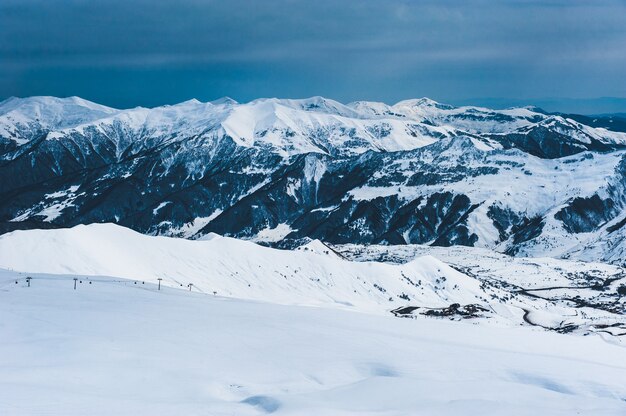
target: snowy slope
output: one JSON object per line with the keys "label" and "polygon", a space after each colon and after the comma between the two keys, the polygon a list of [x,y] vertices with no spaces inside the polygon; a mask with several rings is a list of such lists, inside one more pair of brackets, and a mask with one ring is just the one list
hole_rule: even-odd
{"label": "snowy slope", "polygon": [[100,278],[72,290],[72,276],[35,275],[29,288],[22,279],[14,285],[15,272],[0,272],[0,402],[0,414],[14,416],[51,414],[60,415],[263,415],[499,415],[563,415],[616,416],[626,414],[626,350],[595,337],[577,337],[534,331],[528,328],[498,328],[437,320],[409,320],[330,309],[278,305],[212,296],[164,287],[160,292],[151,282],[139,287],[128,281]]}
{"label": "snowy slope", "polygon": [[0,137],[13,139],[19,144],[25,144],[29,141],[36,138],[36,134],[44,134],[50,131],[60,130],[71,127],[92,122],[119,113],[119,110],[100,105],[77,97],[61,98],[42,96],[38,97],[20,98],[12,97],[0,103]]}
{"label": "snowy slope", "polygon": [[[386,311],[402,305],[406,301],[398,296],[405,295],[431,307],[443,307],[455,302],[464,304],[482,302],[483,293],[478,282],[456,271],[434,258],[426,256],[401,266],[378,263],[357,263],[345,261],[332,254],[314,253],[309,250],[292,251],[272,249],[249,242],[217,236],[205,241],[193,241],[174,238],[146,236],[125,228],[110,224],[94,224],[70,229],[18,231],[0,236],[0,267],[25,272],[111,276],[154,282],[161,277],[165,285],[180,287],[193,283],[193,290],[227,296],[289,304],[330,305],[356,308],[360,310]],[[23,254],[33,252],[33,256]]]}
{"label": "snowy slope", "polygon": [[[538,299],[549,300],[575,307],[571,312],[577,315],[586,313],[585,308],[596,308],[622,315],[617,321],[624,321],[623,315],[626,314],[626,268],[603,263],[565,260],[546,258],[513,257],[485,249],[459,246],[453,247],[437,247],[418,245],[387,246],[373,245],[367,246],[348,244],[331,246],[333,250],[345,258],[355,261],[375,261],[393,264],[402,264],[410,262],[419,257],[429,255],[440,259],[453,268],[479,280],[485,285],[494,285]],[[618,332],[626,334],[625,330]]]}
{"label": "snowy slope", "polygon": [[[468,261],[445,258],[453,267],[428,254],[421,256],[411,255],[400,264],[383,263],[375,261],[351,261],[345,257],[359,257],[354,250],[340,247],[337,252],[317,240],[296,250],[281,250],[260,246],[253,243],[214,235],[202,241],[147,236],[112,224],[93,224],[70,229],[17,231],[0,236],[0,267],[24,273],[46,273],[133,279],[137,284],[154,283],[161,277],[163,285],[206,294],[292,305],[310,305],[389,315],[393,313],[403,316],[442,316],[448,319],[473,319],[477,322],[511,326],[532,325],[559,332],[571,332],[582,334],[601,333],[613,342],[621,342],[621,334],[626,332],[626,324],[623,319],[626,305],[618,293],[620,287],[626,287],[626,274],[619,268],[607,266],[596,273],[593,266],[584,267],[566,262],[545,265],[539,273],[526,275],[522,267],[519,272],[505,273],[506,261],[494,255],[473,256],[473,261],[486,266],[482,270],[464,266]],[[554,286],[567,290],[547,292],[549,296],[538,296],[535,291]],[[488,263],[500,266],[499,272],[484,273]]]}

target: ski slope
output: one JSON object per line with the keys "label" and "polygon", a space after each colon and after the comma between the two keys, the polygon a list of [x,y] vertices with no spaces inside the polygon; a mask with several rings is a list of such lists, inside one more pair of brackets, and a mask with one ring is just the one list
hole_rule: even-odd
{"label": "ski slope", "polygon": [[325,308],[281,305],[215,296],[168,287],[158,291],[154,284],[101,277],[79,283],[73,291],[73,276],[34,275],[30,288],[18,272],[0,271],[0,414],[9,416],[36,415],[329,415],[605,415],[626,415],[626,350],[596,337],[580,337],[541,332],[528,328],[500,328],[439,320],[411,320]]}
{"label": "ski slope", "polygon": [[[543,329],[604,337],[610,342],[622,343],[626,332],[624,317],[626,303],[620,292],[626,285],[626,273],[614,266],[582,266],[577,263],[562,261],[547,262],[539,269],[533,260],[519,260],[509,273],[512,264],[505,256],[484,250],[461,252],[449,257],[444,248],[416,255],[419,246],[390,246],[388,250],[406,250],[402,264],[363,260],[354,248],[339,246],[336,251],[316,240],[295,250],[279,250],[232,238],[209,235],[205,240],[191,240],[145,235],[114,224],[90,224],[67,229],[17,231],[0,236],[0,268],[26,273],[66,274],[95,277],[108,276],[155,284],[161,279],[161,285],[210,295],[260,301],[286,305],[312,306],[388,315],[406,307],[416,308],[413,313],[400,315],[411,317],[445,312],[448,319],[473,319],[476,324],[513,326],[533,325]],[[477,310],[469,315],[449,310],[452,304]],[[382,253],[386,246],[371,246],[371,250]]]}
{"label": "ski slope", "polygon": [[267,248],[254,243],[215,235],[206,240],[197,241],[174,238],[147,236],[114,224],[79,225],[71,229],[18,231],[0,236],[0,267],[25,272],[111,276],[157,283],[157,278],[162,278],[162,284],[179,288],[193,284],[193,290],[205,293],[286,304],[338,306],[370,311],[385,311],[402,305],[404,300],[398,297],[405,294],[433,307],[443,307],[453,302],[470,303],[480,302],[483,295],[478,282],[451,268],[433,257],[425,256],[402,266],[374,262],[364,263],[343,260],[328,249],[316,253],[311,250],[290,251]]}

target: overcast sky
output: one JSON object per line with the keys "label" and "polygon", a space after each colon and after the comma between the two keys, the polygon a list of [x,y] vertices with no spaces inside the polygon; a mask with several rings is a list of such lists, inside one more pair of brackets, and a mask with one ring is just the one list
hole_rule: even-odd
{"label": "overcast sky", "polygon": [[425,96],[448,103],[484,102],[493,97],[504,103],[536,103],[546,98],[563,97],[571,98],[626,97],[626,0],[456,0],[249,0],[137,0],[1,0],[0,5],[0,97],[37,95],[78,96],[116,107],[147,106],[178,102],[194,97],[204,101],[226,96],[242,101],[271,96],[296,98],[321,95],[345,102],[356,100],[375,100],[393,103],[402,99]]}

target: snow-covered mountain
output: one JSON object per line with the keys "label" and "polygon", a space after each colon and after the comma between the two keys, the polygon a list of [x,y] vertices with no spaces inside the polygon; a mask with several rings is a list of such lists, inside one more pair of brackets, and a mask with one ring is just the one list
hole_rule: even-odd
{"label": "snow-covered mountain", "polygon": [[146,234],[200,238],[212,232],[289,248],[311,239],[337,244],[429,244],[437,246],[463,245],[489,248],[515,255],[548,256],[625,263],[624,230],[626,133],[588,126],[563,115],[548,114],[532,107],[497,110],[474,107],[455,107],[424,99],[402,101],[394,105],[366,102],[344,104],[320,97],[301,100],[261,99],[240,105],[229,98],[206,103],[193,100],[171,106],[117,110],[76,98],[31,97],[10,99],[0,103],[0,231],[35,228],[55,228],[95,222],[115,222]]}

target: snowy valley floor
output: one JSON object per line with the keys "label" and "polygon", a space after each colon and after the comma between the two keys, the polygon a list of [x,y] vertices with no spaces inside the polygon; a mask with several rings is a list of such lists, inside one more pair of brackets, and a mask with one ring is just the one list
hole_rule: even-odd
{"label": "snowy valley floor", "polygon": [[626,348],[606,342],[598,335],[582,336],[556,334],[529,327],[498,327],[428,318],[404,319],[327,308],[280,305],[228,298],[165,287],[159,292],[154,284],[99,277],[84,278],[73,291],[73,276],[34,275],[29,288],[23,275],[6,270],[0,272],[0,414],[9,415],[317,415],[626,415]]}

